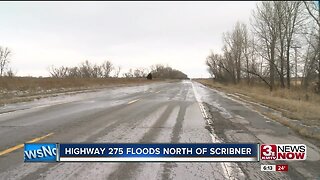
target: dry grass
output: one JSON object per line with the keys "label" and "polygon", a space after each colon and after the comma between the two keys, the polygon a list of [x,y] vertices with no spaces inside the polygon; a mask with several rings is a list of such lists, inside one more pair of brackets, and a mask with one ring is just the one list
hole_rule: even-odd
{"label": "dry grass", "polygon": [[95,89],[100,88],[117,85],[123,85],[138,84],[155,82],[161,80],[154,80],[150,81],[143,78],[106,78],[45,78],[23,77],[15,77],[11,78],[7,77],[0,77],[0,105],[4,104],[31,100],[35,98],[39,98],[38,95],[41,95],[41,97],[47,97],[43,95],[47,95],[64,92],[69,92],[81,90]]}
{"label": "dry grass", "polygon": [[4,77],[0,77],[0,90],[9,90],[7,91],[16,90],[22,91],[29,90],[45,89],[66,88],[85,87],[106,85],[119,84],[141,83],[150,82],[144,78],[140,79],[141,78],[134,78],[130,79],[126,78],[45,78],[23,77],[16,77],[12,78]]}
{"label": "dry grass", "polygon": [[316,138],[314,139],[320,140],[320,133],[318,128],[314,128],[309,126],[303,126],[296,122],[293,122],[293,121],[282,116],[277,115],[273,113],[267,112],[263,112],[261,113],[268,117],[277,121],[286,126],[287,126],[296,131],[300,134],[307,137],[312,138]]}
{"label": "dry grass", "polygon": [[207,79],[197,80],[207,86],[209,86],[230,93],[239,93],[246,96],[240,96],[247,100],[256,102],[261,103],[267,106],[282,112],[283,115],[289,118],[303,121],[304,124],[311,125],[320,125],[320,95],[317,94],[310,91],[307,91],[296,88],[289,89],[277,89],[271,92],[264,86],[249,86],[246,84],[230,85],[223,84]]}

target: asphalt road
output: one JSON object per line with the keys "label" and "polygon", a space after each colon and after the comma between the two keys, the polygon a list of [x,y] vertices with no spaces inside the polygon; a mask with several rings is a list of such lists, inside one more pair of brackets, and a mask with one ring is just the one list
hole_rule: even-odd
{"label": "asphalt road", "polygon": [[[310,141],[296,134],[288,128],[261,115],[247,105],[230,98],[221,92],[209,89],[201,84],[190,81],[173,82],[167,82],[127,87],[117,87],[100,90],[96,92],[85,93],[69,96],[65,95],[26,103],[8,105],[0,108],[0,179],[315,179],[320,178],[320,157],[319,148]],[[110,143],[114,142],[121,143],[156,143],[168,142],[177,143],[243,142],[278,143],[302,143],[308,145],[308,161],[290,162],[261,162],[265,164],[272,164],[289,163],[289,173],[273,172],[260,172],[260,163],[108,163],[24,163],[22,144],[29,141],[40,142],[83,142]],[[204,114],[212,117],[210,121],[204,118]]]}

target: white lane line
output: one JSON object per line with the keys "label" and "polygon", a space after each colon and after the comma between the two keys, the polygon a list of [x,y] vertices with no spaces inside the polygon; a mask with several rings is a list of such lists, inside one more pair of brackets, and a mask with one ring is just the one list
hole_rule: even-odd
{"label": "white lane line", "polygon": [[141,99],[136,99],[134,100],[133,100],[127,103],[128,105],[136,102],[140,100]]}
{"label": "white lane line", "polygon": [[[224,175],[229,179],[235,180],[236,179],[245,179],[245,175],[244,174],[237,164],[233,163],[226,162],[222,162],[221,165]],[[202,114],[204,119],[206,120],[209,125],[212,125],[213,123],[213,119],[207,113],[203,104],[200,100],[201,98],[199,94],[197,92],[195,88],[193,83],[192,82],[193,91],[195,95],[196,100],[198,103]],[[213,128],[210,126],[212,134],[211,132],[210,134],[213,143],[222,143],[222,140],[219,139],[216,134],[214,134]],[[232,172],[237,175],[237,177],[234,176]]]}

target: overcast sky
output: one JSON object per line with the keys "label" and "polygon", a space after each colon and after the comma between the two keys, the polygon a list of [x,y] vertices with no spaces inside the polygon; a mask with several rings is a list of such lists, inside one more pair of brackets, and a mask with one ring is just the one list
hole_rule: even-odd
{"label": "overcast sky", "polygon": [[95,63],[100,63],[106,60],[111,60],[114,64],[122,67],[122,73],[130,68],[145,67],[158,63],[165,64],[184,72],[190,77],[208,77],[204,60],[211,50],[220,51],[222,44],[222,33],[231,30],[237,21],[248,23],[256,2],[228,2],[223,2],[0,2],[0,46],[9,47],[13,52],[11,59],[11,66],[21,76],[29,75],[34,76],[49,76],[47,69],[50,65],[61,66],[75,66],[86,59]]}

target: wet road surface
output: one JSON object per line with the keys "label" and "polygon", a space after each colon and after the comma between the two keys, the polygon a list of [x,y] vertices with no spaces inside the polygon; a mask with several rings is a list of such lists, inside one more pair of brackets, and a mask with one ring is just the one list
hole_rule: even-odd
{"label": "wet road surface", "polygon": [[[100,90],[96,92],[42,99],[37,101],[9,105],[0,108],[0,179],[317,179],[320,175],[320,154],[318,148],[286,127],[261,115],[247,105],[230,98],[223,93],[206,87],[194,81],[183,81],[179,82],[167,82],[128,87],[117,87]],[[260,163],[113,163],[23,163],[23,150],[19,145],[32,140],[39,142],[61,142],[129,143],[193,143],[246,142],[257,143],[305,143],[308,147],[308,161],[289,162],[289,173],[271,172],[260,172]],[[276,164],[275,161],[262,163],[265,164]],[[208,120],[205,116],[211,116]]]}

